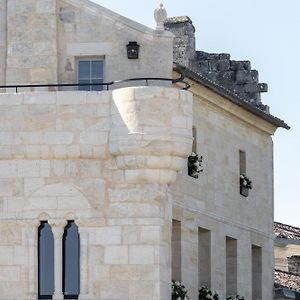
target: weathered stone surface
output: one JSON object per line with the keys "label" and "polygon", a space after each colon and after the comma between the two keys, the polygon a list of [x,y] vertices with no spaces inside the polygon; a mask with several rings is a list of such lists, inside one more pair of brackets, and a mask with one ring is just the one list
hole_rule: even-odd
{"label": "weathered stone surface", "polygon": [[[108,296],[115,298],[118,294],[115,290],[99,289],[98,283],[111,287],[117,282],[126,281],[125,291],[130,299],[141,298],[142,290],[148,290],[147,299],[168,300],[169,286],[155,287],[169,280],[170,257],[162,250],[170,236],[165,237],[162,233],[171,221],[171,204],[167,195],[167,184],[176,180],[177,172],[181,170],[191,149],[192,97],[190,93],[164,87],[122,88],[109,92],[38,92],[11,94],[0,94],[0,113],[2,120],[0,131],[0,207],[0,277],[3,288],[11,283],[24,283],[27,288],[16,291],[13,295],[1,289],[0,299],[36,298],[37,292],[37,275],[35,267],[37,255],[37,228],[41,220],[50,222],[58,246],[67,220],[74,220],[79,228],[81,240],[81,282],[83,299],[104,299]],[[131,140],[137,129],[142,127],[144,150],[137,144],[132,146]],[[60,269],[60,258],[55,259],[55,270]],[[124,278],[121,274],[131,274],[129,278]],[[152,107],[153,113],[146,115]],[[136,283],[143,280],[141,285]]]}
{"label": "weathered stone surface", "polygon": [[[175,36],[173,52],[174,56],[174,61],[178,64],[188,68],[204,77],[242,97],[246,101],[256,106],[261,103],[260,97],[260,93],[267,92],[268,88],[267,84],[260,84],[258,81],[258,72],[251,69],[251,65],[249,61],[235,61],[230,59],[230,55],[221,53],[222,54],[208,53],[195,50],[195,29],[191,20],[187,17],[170,17],[165,22],[165,29],[171,31]],[[267,109],[261,105],[260,108],[264,110]]]}

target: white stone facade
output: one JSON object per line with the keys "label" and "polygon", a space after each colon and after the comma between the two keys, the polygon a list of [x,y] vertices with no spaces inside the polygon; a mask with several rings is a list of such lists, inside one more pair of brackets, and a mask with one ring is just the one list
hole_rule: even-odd
{"label": "white stone facade", "polygon": [[[146,292],[144,299],[169,299],[170,259],[170,234],[172,203],[167,194],[167,185],[176,179],[176,172],[183,167],[191,145],[192,97],[191,93],[169,88],[147,87],[118,89],[112,92],[38,92],[0,95],[1,110],[3,121],[0,135],[1,145],[0,177],[1,187],[0,241],[1,265],[0,299],[37,299],[37,227],[43,219],[51,224],[55,239],[55,298],[61,299],[61,239],[66,220],[75,220],[79,228],[81,243],[81,299],[139,299]],[[177,118],[185,122],[185,128],[176,125]],[[19,289],[13,288],[18,283]]]}
{"label": "white stone facade", "polygon": [[[167,300],[171,298],[170,283],[172,278],[182,280],[188,289],[190,299],[198,299],[197,291],[200,284],[206,284],[219,291],[222,297],[235,292],[248,299],[272,299],[273,267],[273,151],[271,135],[276,131],[276,127],[195,82],[190,93],[159,82],[155,87],[131,87],[115,86],[113,91],[88,92],[51,88],[41,91],[25,88],[19,93],[3,88],[0,100],[0,299],[38,299],[38,227],[41,221],[48,221],[52,228],[55,242],[55,291],[52,299],[62,299],[62,234],[68,220],[75,220],[80,234],[80,300]],[[99,58],[104,60],[104,81],[109,81],[137,77],[171,77],[173,62],[172,51],[173,35],[162,30],[152,30],[113,13],[86,0],[0,0],[0,85],[77,82],[77,64],[79,59]],[[204,171],[197,180],[187,175],[187,159],[192,149],[192,127],[196,127],[196,150],[204,159]],[[247,199],[239,194],[239,149],[247,153],[247,174],[252,178],[254,187]],[[140,45],[140,57],[136,60],[127,59],[126,46],[129,41],[137,41]]]}

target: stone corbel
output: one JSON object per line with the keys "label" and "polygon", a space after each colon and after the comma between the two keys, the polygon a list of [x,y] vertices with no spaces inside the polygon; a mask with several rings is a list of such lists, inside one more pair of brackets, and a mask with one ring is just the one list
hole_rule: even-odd
{"label": "stone corbel", "polygon": [[112,120],[112,126],[109,145],[111,154],[116,157],[116,163],[119,169],[124,170],[125,177],[125,181],[129,183],[151,183],[168,184],[174,182],[176,179],[177,172],[183,170],[187,157],[191,153],[192,141],[192,105],[193,101],[192,94],[187,91],[182,91],[174,88],[156,87],[132,87],[130,88],[124,88],[113,91],[112,97],[113,101],[111,114]]}

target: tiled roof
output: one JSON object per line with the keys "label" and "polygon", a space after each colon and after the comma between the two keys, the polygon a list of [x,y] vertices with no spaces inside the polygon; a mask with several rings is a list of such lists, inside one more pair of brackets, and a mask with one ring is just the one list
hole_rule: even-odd
{"label": "tiled roof", "polygon": [[284,224],[276,222],[274,222],[274,233],[277,239],[278,238],[279,238],[291,240],[296,240],[300,241],[300,228]]}
{"label": "tiled roof", "polygon": [[275,270],[274,285],[275,288],[285,288],[300,292],[300,275],[293,274],[291,273],[278,270]]}

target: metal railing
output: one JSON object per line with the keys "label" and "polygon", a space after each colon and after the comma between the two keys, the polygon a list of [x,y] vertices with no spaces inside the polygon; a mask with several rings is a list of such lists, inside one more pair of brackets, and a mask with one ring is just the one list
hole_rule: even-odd
{"label": "metal railing", "polygon": [[144,81],[147,87],[151,81],[162,81],[171,82],[172,84],[179,83],[183,84],[184,85],[181,89],[186,90],[190,88],[190,86],[187,82],[183,80],[184,78],[184,74],[183,76],[182,72],[180,78],[175,79],[167,78],[146,77],[138,78],[134,78],[122,80],[118,80],[109,82],[101,83],[84,83],[70,84],[66,83],[60,84],[29,84],[7,85],[0,85],[0,89],[15,89],[16,94],[20,88],[41,88],[58,87],[56,88],[63,87],[75,87],[90,86],[88,87],[95,86],[100,86],[105,87],[105,90],[109,90],[111,86],[118,84],[127,83],[127,82]]}

